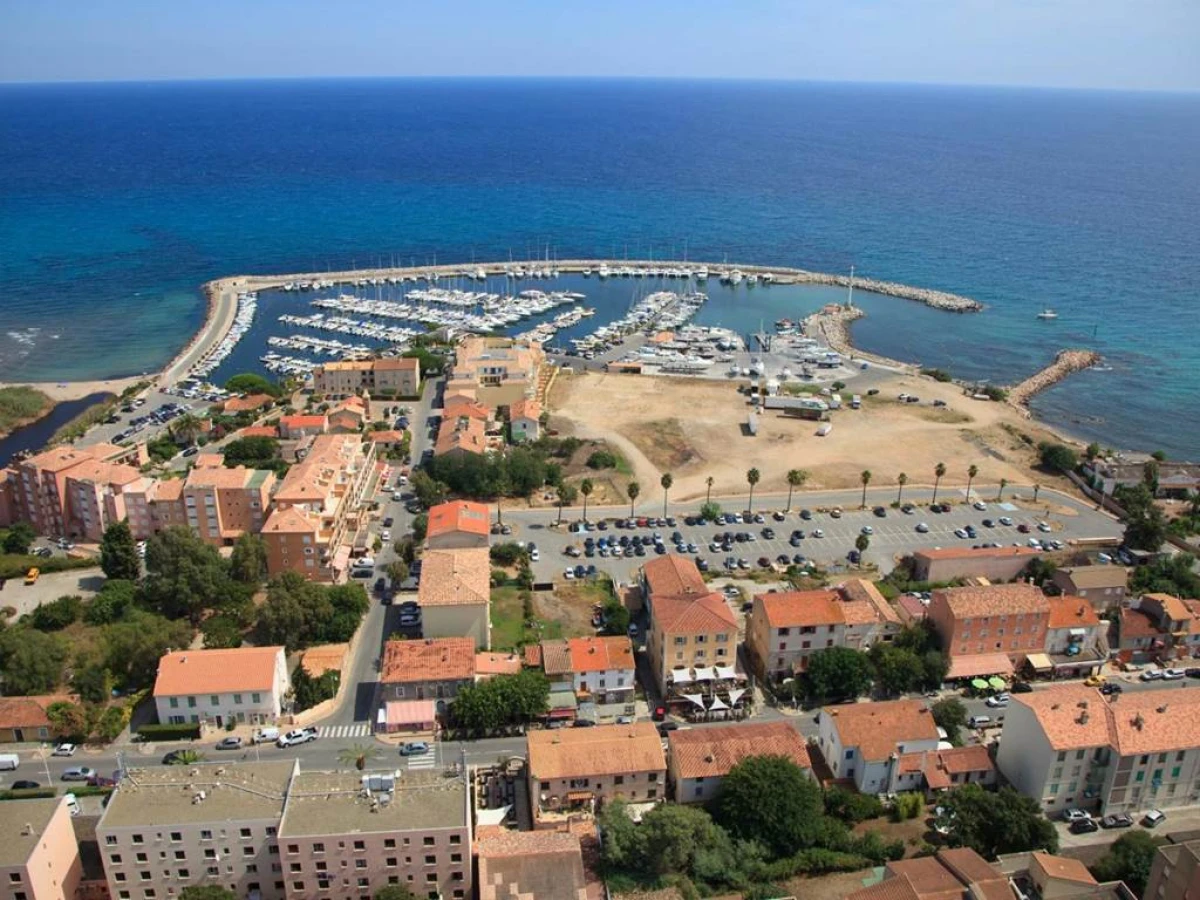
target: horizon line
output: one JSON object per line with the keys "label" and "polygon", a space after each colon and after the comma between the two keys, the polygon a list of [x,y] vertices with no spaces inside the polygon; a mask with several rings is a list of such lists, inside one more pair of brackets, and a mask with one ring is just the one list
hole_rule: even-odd
{"label": "horizon line", "polygon": [[1129,94],[1198,95],[1200,88],[1134,87],[1017,84],[997,82],[958,82],[867,79],[853,80],[811,77],[767,76],[649,75],[577,74],[565,75],[460,74],[410,74],[364,75],[343,74],[339,75],[280,75],[117,78],[29,80],[23,79],[0,79],[0,87],[232,84],[290,82],[367,81],[522,81],[691,82],[759,84],[804,84],[883,87],[959,88],[964,89]]}

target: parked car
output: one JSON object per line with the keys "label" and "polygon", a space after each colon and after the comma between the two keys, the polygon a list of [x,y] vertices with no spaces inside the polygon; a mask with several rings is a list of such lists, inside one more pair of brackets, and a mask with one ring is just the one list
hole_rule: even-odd
{"label": "parked car", "polygon": [[232,750],[241,749],[243,742],[243,738],[236,736],[229,736],[216,743],[216,750]]}
{"label": "parked car", "polygon": [[406,757],[424,755],[430,751],[429,745],[425,742],[418,741],[416,742],[406,742],[401,746],[399,751],[400,755]]}
{"label": "parked car", "polygon": [[73,781],[86,782],[96,774],[94,769],[84,766],[79,767],[74,767],[64,770],[61,776],[61,781]]}
{"label": "parked car", "polygon": [[1165,677],[1162,671],[1155,669],[1146,669],[1139,676],[1139,680],[1146,682],[1161,680]]}
{"label": "parked car", "polygon": [[1007,707],[1010,700],[1010,696],[1006,691],[987,698],[986,705],[990,708],[997,709]]}
{"label": "parked car", "polygon": [[664,706],[657,706],[652,713],[652,720],[656,722],[661,722],[665,720],[666,711]]}
{"label": "parked car", "polygon": [[1174,668],[1167,668],[1162,671],[1162,680],[1172,681],[1181,680],[1185,677],[1185,670]]}
{"label": "parked car", "polygon": [[1098,831],[1100,827],[1094,820],[1090,818],[1076,820],[1071,822],[1068,829],[1073,834],[1080,834],[1093,833]]}
{"label": "parked car", "polygon": [[11,787],[12,790],[30,790],[39,789],[41,786],[39,782],[28,780],[18,780],[13,783]]}
{"label": "parked car", "polygon": [[291,731],[279,737],[275,744],[282,748],[297,746],[315,740],[317,736],[315,728],[305,728]]}
{"label": "parked car", "polygon": [[116,777],[108,777],[97,774],[90,777],[87,781],[88,787],[115,787],[117,783]]}
{"label": "parked car", "polygon": [[919,533],[928,533],[930,529],[928,524],[924,522],[919,522],[915,527],[915,531]]}
{"label": "parked car", "polygon": [[1068,822],[1072,822],[1091,819],[1091,814],[1079,808],[1069,808],[1063,812],[1063,819]]}
{"label": "parked car", "polygon": [[1132,817],[1125,813],[1105,815],[1100,821],[1101,828],[1112,829],[1130,827],[1134,824]]}
{"label": "parked car", "polygon": [[1106,696],[1123,692],[1123,686],[1118,682],[1108,681],[1100,689],[1101,693]]}
{"label": "parked car", "polygon": [[1164,821],[1166,817],[1164,813],[1156,809],[1147,813],[1141,820],[1141,824],[1147,828],[1156,828]]}
{"label": "parked car", "polygon": [[1033,692],[1033,687],[1026,682],[1020,681],[1015,681],[1011,687],[1011,693],[1029,693]]}
{"label": "parked car", "polygon": [[52,755],[58,757],[69,757],[74,756],[77,751],[77,744],[63,742],[57,745],[54,749]]}

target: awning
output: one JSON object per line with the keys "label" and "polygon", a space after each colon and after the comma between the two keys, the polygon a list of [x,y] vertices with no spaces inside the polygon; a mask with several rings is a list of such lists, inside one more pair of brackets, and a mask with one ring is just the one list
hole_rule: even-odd
{"label": "awning", "polygon": [[1007,686],[1006,682],[1002,679],[996,676],[993,676],[988,679],[988,683],[991,688],[998,691],[1004,690]]}
{"label": "awning", "polygon": [[714,696],[709,710],[722,710],[729,709],[729,705],[722,700],[719,696]]}
{"label": "awning", "polygon": [[734,667],[730,666],[716,666],[714,670],[718,679],[731,680],[736,677],[736,673]]}
{"label": "awning", "polygon": [[337,571],[343,571],[347,568],[350,558],[351,548],[343,545],[334,553],[332,564],[333,569]]}
{"label": "awning", "polygon": [[386,723],[390,726],[425,725],[434,723],[437,718],[435,700],[408,700],[406,701],[391,701],[387,702],[383,711],[386,711]]}
{"label": "awning", "polygon": [[671,671],[671,682],[677,684],[690,682],[692,679],[690,671],[687,669],[675,669]]}
{"label": "awning", "polygon": [[694,693],[690,693],[688,694],[684,694],[684,698],[694,703],[701,709],[705,708],[702,697],[702,695]]}
{"label": "awning", "polygon": [[1012,663],[1006,654],[1001,653],[958,655],[952,657],[950,669],[947,676],[949,680],[975,678],[983,676],[998,675],[1010,675],[1013,671]]}
{"label": "awning", "polygon": [[1049,670],[1053,668],[1053,662],[1047,654],[1041,653],[1032,653],[1027,658],[1027,662],[1030,667],[1036,671]]}
{"label": "awning", "polygon": [[557,709],[555,710],[550,710],[548,714],[548,718],[553,719],[565,719],[574,717],[575,711],[570,709]]}
{"label": "awning", "polygon": [[566,800],[569,802],[577,802],[588,801],[592,799],[594,795],[591,791],[569,791],[566,795]]}
{"label": "awning", "polygon": [[737,689],[729,690],[729,700],[730,706],[735,706],[740,698],[746,693],[746,689]]}
{"label": "awning", "polygon": [[977,690],[986,690],[988,686],[987,680],[980,678],[976,678],[971,681],[971,687]]}
{"label": "awning", "polygon": [[695,680],[699,681],[712,680],[714,676],[713,670],[705,667],[695,667],[694,672]]}

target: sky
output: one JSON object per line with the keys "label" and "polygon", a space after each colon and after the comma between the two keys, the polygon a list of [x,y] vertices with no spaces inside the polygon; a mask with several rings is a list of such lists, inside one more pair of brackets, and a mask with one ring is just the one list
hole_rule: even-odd
{"label": "sky", "polygon": [[598,76],[739,78],[975,84],[1174,91],[1200,91],[1200,0],[589,0],[229,0],[0,0],[0,81],[64,81],[351,76]]}

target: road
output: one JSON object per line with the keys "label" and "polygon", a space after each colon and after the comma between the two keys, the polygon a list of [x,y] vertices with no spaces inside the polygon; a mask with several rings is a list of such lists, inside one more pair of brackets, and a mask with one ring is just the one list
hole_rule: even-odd
{"label": "road", "polygon": [[[771,512],[785,507],[787,493],[755,497],[754,510],[764,514],[766,522],[756,525],[686,526],[682,516],[696,513],[701,503],[669,504],[668,514],[677,517],[677,525],[629,531],[612,527],[612,517],[628,517],[629,507],[588,509],[589,520],[609,519],[607,532],[591,531],[591,538],[660,532],[670,549],[670,535],[678,529],[685,541],[697,544],[697,557],[718,568],[729,555],[746,559],[752,567],[761,556],[774,561],[780,554],[802,555],[825,567],[847,565],[846,557],[865,526],[873,530],[864,560],[877,566],[881,574],[892,570],[896,557],[932,547],[971,546],[985,542],[1026,544],[1031,536],[1068,541],[1074,539],[1119,538],[1123,529],[1112,517],[1066,495],[1041,490],[1037,508],[1025,499],[1018,504],[989,501],[985,512],[966,504],[962,489],[940,491],[939,500],[955,503],[950,513],[933,514],[920,506],[911,516],[889,506],[897,498],[894,487],[867,490],[867,509],[861,511],[862,491],[798,492],[783,522],[773,520]],[[540,556],[533,568],[538,581],[562,579],[566,565],[593,564],[619,582],[632,582],[639,567],[655,553],[647,547],[645,557],[570,558],[564,553],[568,545],[581,546],[586,534],[569,533],[567,525],[579,518],[580,509],[564,510],[564,526],[556,527],[558,510],[505,510],[504,522],[513,527],[512,539],[535,542]],[[747,531],[755,536],[754,542],[736,543],[730,554],[709,549],[715,533]],[[635,505],[636,516],[662,516],[661,499]],[[929,503],[932,490],[915,489],[905,493],[904,502]],[[748,497],[718,498],[723,510],[744,510]],[[976,539],[959,539],[953,532],[971,523],[978,531]],[[1002,516],[1013,518],[1014,526],[984,527],[983,519],[997,520]],[[800,529],[807,535],[796,548],[788,544],[792,531]],[[821,511],[840,506],[845,511],[839,519]],[[884,519],[871,514],[875,505],[887,510]],[[1044,535],[1035,529],[1044,520],[1052,530]],[[800,518],[801,508],[814,512],[811,521]],[[764,538],[763,528],[774,529],[775,538]],[[928,524],[928,533],[917,533],[917,524]],[[1022,523],[1032,528],[1028,535],[1017,531]],[[824,533],[820,539],[812,535],[817,528]],[[1047,503],[1064,511],[1050,512]],[[1025,497],[1031,497],[1032,489],[1023,489]]]}

